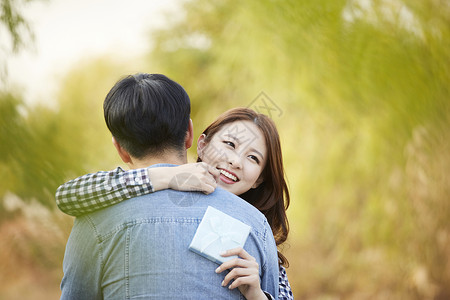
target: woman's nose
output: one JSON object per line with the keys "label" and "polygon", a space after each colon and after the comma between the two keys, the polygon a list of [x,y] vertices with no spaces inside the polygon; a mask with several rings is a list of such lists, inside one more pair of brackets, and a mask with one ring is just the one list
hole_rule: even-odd
{"label": "woman's nose", "polygon": [[237,169],[241,169],[242,167],[241,159],[239,155],[235,153],[234,153],[228,156],[228,162],[232,167]]}

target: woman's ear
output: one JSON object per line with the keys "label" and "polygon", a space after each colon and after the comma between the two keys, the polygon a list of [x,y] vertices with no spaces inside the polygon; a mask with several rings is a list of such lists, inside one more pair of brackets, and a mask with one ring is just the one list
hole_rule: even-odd
{"label": "woman's ear", "polygon": [[203,154],[206,143],[205,138],[206,140],[206,136],[207,135],[203,134],[199,136],[197,143],[197,154],[200,159],[202,159]]}
{"label": "woman's ear", "polygon": [[255,189],[256,188],[262,183],[264,182],[264,179],[262,175],[259,176],[261,177],[259,177],[251,188]]}

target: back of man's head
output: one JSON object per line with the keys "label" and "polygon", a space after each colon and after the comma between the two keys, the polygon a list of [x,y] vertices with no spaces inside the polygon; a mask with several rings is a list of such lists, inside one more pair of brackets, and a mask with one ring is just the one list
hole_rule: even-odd
{"label": "back of man's head", "polygon": [[189,125],[190,113],[190,99],[183,87],[165,76],[160,74],[146,74],[141,73],[125,77],[116,83],[105,98],[104,105],[104,115],[106,123],[113,136],[121,146],[131,155],[137,158],[142,158],[149,154],[158,155],[168,150],[182,151]]}

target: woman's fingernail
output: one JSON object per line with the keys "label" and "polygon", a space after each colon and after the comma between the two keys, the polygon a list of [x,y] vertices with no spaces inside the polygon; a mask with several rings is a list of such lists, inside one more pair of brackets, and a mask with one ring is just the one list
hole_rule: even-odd
{"label": "woman's fingernail", "polygon": [[215,271],[216,273],[220,273],[220,267],[218,267]]}
{"label": "woman's fingernail", "polygon": [[222,281],[221,285],[224,286],[225,286],[224,281]]}
{"label": "woman's fingernail", "polygon": [[222,256],[226,255],[227,252],[225,251],[223,252],[221,252],[220,255]]}

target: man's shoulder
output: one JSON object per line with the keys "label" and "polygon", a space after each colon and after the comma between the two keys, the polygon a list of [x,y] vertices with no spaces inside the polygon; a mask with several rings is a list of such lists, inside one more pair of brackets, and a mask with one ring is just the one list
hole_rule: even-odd
{"label": "man's shoulder", "polygon": [[144,201],[144,203],[150,203],[162,205],[164,207],[177,208],[184,208],[182,213],[186,216],[194,215],[200,213],[202,216],[207,207],[211,206],[254,227],[262,229],[267,223],[265,216],[255,207],[243,199],[219,187],[217,187],[213,193],[206,195],[200,192],[181,192],[168,189],[144,196],[144,198],[152,199],[152,201]]}
{"label": "man's shoulder", "polygon": [[224,204],[233,205],[237,205],[245,209],[251,209],[249,210],[257,209],[243,199],[238,196],[223,189],[224,188],[217,187],[215,191],[209,195],[208,196],[215,199],[224,201]]}
{"label": "man's shoulder", "polygon": [[212,206],[246,223],[251,222],[253,226],[263,227],[267,221],[265,217],[259,210],[249,203],[243,199],[221,188],[216,188],[215,192],[209,195],[207,195],[213,199],[208,203]]}
{"label": "man's shoulder", "polygon": [[167,189],[137,197],[132,198],[122,202],[87,215],[95,223],[109,223],[124,222],[131,219],[139,219],[167,217],[172,217],[182,219],[201,219],[209,205],[255,228],[263,229],[267,224],[265,216],[256,208],[241,198],[221,188],[217,188],[214,192],[208,195],[200,192],[184,192]]}
{"label": "man's shoulder", "polygon": [[210,197],[227,201],[227,203],[241,206],[247,209],[256,209],[256,208],[238,196],[222,188],[218,187],[217,187],[214,192],[209,195],[209,197]]}

